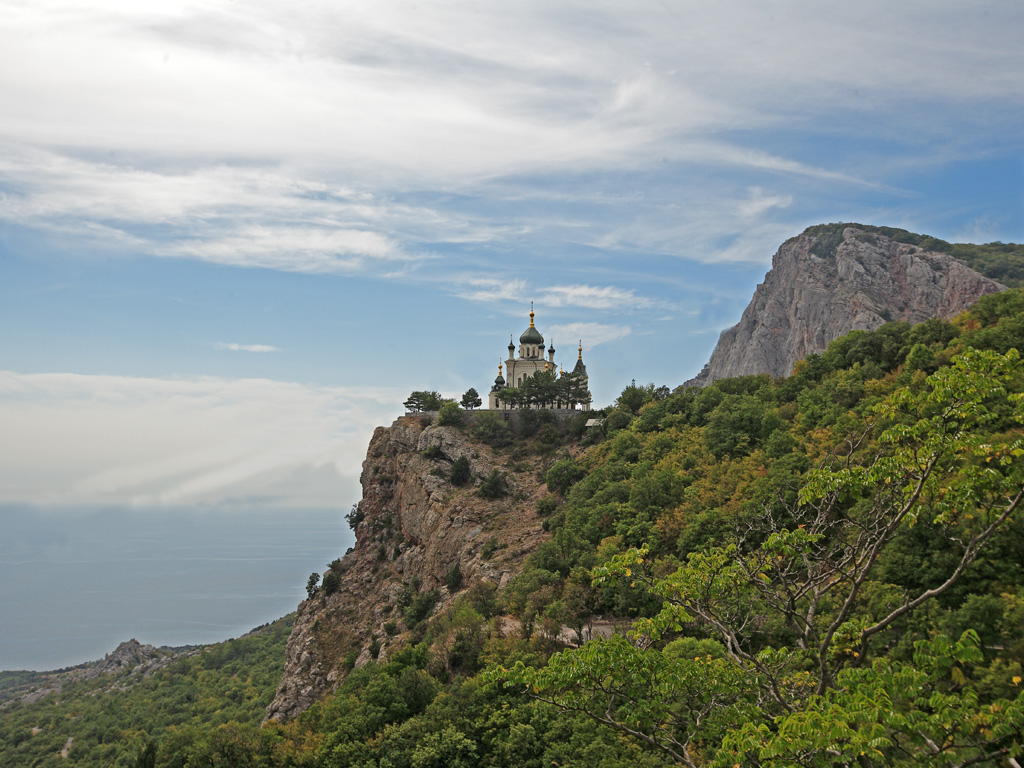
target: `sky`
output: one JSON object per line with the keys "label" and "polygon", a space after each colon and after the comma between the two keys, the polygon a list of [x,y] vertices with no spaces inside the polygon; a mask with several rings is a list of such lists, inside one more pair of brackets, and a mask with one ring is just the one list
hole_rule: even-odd
{"label": "sky", "polygon": [[509,341],[526,329],[532,300],[538,328],[568,366],[582,343],[597,407],[610,403],[631,380],[676,386],[700,371],[722,330],[736,323],[780,244],[812,224],[842,221],[894,226],[961,242],[1024,242],[1024,3],[915,0],[852,3],[731,1],[356,2],[0,0],[0,503],[31,508],[346,509],[359,498],[358,475],[371,430],[398,417],[411,390],[487,393]]}

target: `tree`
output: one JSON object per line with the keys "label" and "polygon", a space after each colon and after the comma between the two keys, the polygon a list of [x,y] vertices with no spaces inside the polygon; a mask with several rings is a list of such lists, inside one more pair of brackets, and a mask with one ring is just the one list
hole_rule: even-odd
{"label": "tree", "polygon": [[439,393],[435,391],[414,391],[403,404],[406,409],[411,412],[416,412],[435,411],[439,410],[444,400]]}
{"label": "tree", "polygon": [[482,401],[478,393],[474,388],[470,388],[465,392],[460,401],[460,405],[465,409],[472,410],[482,405]]}
{"label": "tree", "polygon": [[[593,572],[597,584],[616,579],[646,586],[664,606],[656,616],[636,622],[629,636],[596,641],[552,657],[547,667],[500,670],[489,679],[525,686],[530,695],[589,716],[662,750],[680,764],[774,766],[971,765],[1018,757],[1024,749],[1024,692],[1012,699],[982,698],[971,684],[971,666],[981,659],[977,634],[968,631],[955,641],[939,635],[917,641],[911,658],[891,655],[915,610],[950,591],[997,533],[1017,513],[1024,497],[1024,442],[1010,425],[1024,421],[1024,373],[1015,349],[1005,355],[970,350],[915,389],[901,388],[875,410],[877,423],[849,436],[844,454],[809,474],[796,503],[767,498],[759,514],[750,516],[736,541],[695,552],[672,574],[655,577],[647,569],[647,548],[629,550]],[[933,584],[903,592],[875,580],[879,558],[899,534],[913,526],[929,526],[958,556]],[[687,626],[715,636],[727,651],[719,658],[672,659],[663,651],[666,640]]]}
{"label": "tree", "polygon": [[525,400],[526,407],[549,407],[557,401],[558,391],[557,377],[554,369],[546,371],[538,371],[524,380],[520,388]]}
{"label": "tree", "polygon": [[644,404],[654,399],[655,387],[653,383],[646,385],[637,385],[634,378],[631,384],[624,388],[616,403],[627,408],[635,415]]}
{"label": "tree", "polygon": [[491,500],[501,498],[507,495],[508,491],[505,479],[501,472],[496,467],[481,483],[477,492],[483,498]]}
{"label": "tree", "polygon": [[557,398],[562,407],[573,408],[580,403],[585,404],[590,402],[590,393],[586,383],[581,375],[570,372],[558,377]]}
{"label": "tree", "polygon": [[459,456],[453,464],[450,479],[451,484],[457,486],[462,486],[469,482],[472,477],[471,466],[467,456]]}
{"label": "tree", "polygon": [[457,562],[446,574],[445,579],[445,583],[450,593],[454,593],[460,590],[464,579],[459,565]]}
{"label": "tree", "polygon": [[319,582],[320,582],[320,574],[316,572],[310,573],[310,575],[306,586],[307,596],[310,600],[317,594]]}
{"label": "tree", "polygon": [[324,594],[329,596],[335,593],[341,586],[341,576],[335,569],[329,569],[324,575],[321,587]]}

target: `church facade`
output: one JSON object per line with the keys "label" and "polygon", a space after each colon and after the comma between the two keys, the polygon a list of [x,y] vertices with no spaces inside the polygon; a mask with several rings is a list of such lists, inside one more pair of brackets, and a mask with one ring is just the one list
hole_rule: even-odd
{"label": "church facade", "polygon": [[[591,406],[587,369],[582,360],[582,339],[579,346],[577,361],[572,371],[567,374],[555,361],[555,349],[552,342],[545,351],[545,339],[534,324],[535,314],[531,304],[530,325],[520,336],[518,350],[510,337],[508,348],[508,358],[498,366],[498,375],[489,393],[489,408],[493,410],[506,410],[518,408],[550,408],[589,411]],[[548,375],[544,378],[549,390],[550,398],[540,402],[524,403],[523,396],[532,390],[531,384],[537,384],[540,380],[528,381],[542,372]]]}

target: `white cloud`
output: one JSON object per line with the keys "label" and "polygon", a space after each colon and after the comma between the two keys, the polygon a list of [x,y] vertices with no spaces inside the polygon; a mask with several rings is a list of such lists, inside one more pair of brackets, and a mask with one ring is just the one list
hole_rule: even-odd
{"label": "white cloud", "polygon": [[773,208],[786,208],[792,204],[792,195],[766,195],[760,187],[753,187],[749,190],[749,198],[738,205],[739,214],[745,218],[754,218]]}
{"label": "white cloud", "polygon": [[[814,3],[733,3],[729,13],[715,6],[668,6],[658,3],[599,3],[582,10],[563,3],[522,3],[482,8],[460,0],[419,5],[413,12],[403,3],[311,3],[299,9],[270,2],[162,3],[159,8],[127,2],[90,3],[88,8],[42,0],[32,4],[9,4],[0,11],[0,91],[5,95],[0,134],[42,144],[187,155],[290,158],[391,187],[396,179],[438,183],[555,168],[612,166],[659,158],[674,142],[712,137],[723,129],[755,127],[849,106],[893,110],[899,98],[1021,101],[1020,72],[1024,59],[1014,33],[1024,19],[1019,8],[988,6],[989,18],[962,3],[898,7],[879,2],[823,10]],[[805,172],[806,166],[765,153],[737,151],[725,160]]]}
{"label": "white cloud", "polygon": [[232,266],[257,267],[299,272],[325,272],[354,271],[363,268],[367,260],[405,260],[399,249],[389,238],[374,232],[341,228],[331,229],[320,227],[283,226],[273,227],[251,226],[232,233],[219,233],[208,239],[181,240],[159,251],[162,255],[188,257]]}
{"label": "white cloud", "polygon": [[66,157],[42,150],[0,152],[0,183],[8,182],[9,191],[0,193],[0,219],[49,228],[113,248],[161,256],[194,259],[228,265],[305,272],[350,272],[380,265],[430,259],[429,253],[410,254],[382,229],[398,232],[411,241],[426,232],[442,241],[451,226],[454,242],[486,240],[488,236],[431,209],[378,201],[371,194],[317,180],[298,178],[264,168],[218,166],[182,171],[161,170],[143,171],[132,167]]}
{"label": "white cloud", "polygon": [[[0,442],[0,503],[83,506],[108,504],[134,506],[213,505],[240,500],[285,507],[345,505],[359,499],[357,478],[372,428],[396,417],[403,394],[382,390],[320,387],[260,379],[229,380],[212,378],[162,379],[66,374],[24,374],[0,371],[0,429],[6,438]],[[295,481],[306,476],[320,478],[316,484]]]}
{"label": "white cloud", "polygon": [[[402,274],[441,251],[440,244],[497,244],[522,251],[523,239],[554,234],[571,243],[680,256],[722,244],[704,231],[734,231],[801,202],[794,185],[818,183],[882,192],[891,167],[881,154],[864,163],[766,146],[760,131],[832,138],[868,125],[890,137],[955,134],[964,127],[1016,122],[1024,102],[1024,51],[1017,40],[1024,9],[1014,4],[913,3],[895,6],[880,0],[822,8],[814,2],[704,4],[527,2],[481,7],[466,0],[446,0],[410,7],[401,1],[314,3],[289,8],[270,0],[144,3],[104,0],[84,5],[63,0],[5,3],[0,17],[0,217],[135,252],[289,271]],[[622,188],[622,205],[603,209],[589,196],[588,178],[656,172],[664,159],[678,169],[677,179]],[[501,210],[503,180],[517,179],[541,195],[562,178],[580,179],[553,205]],[[734,203],[749,178],[711,189],[706,176],[713,173],[779,176],[779,186]],[[759,261],[766,249],[764,240],[698,256],[697,260]],[[650,190],[663,182],[684,198],[689,185],[710,204],[675,209]],[[934,155],[924,144],[906,154]],[[431,199],[421,206],[398,199]]]}
{"label": "white cloud", "polygon": [[[584,357],[586,350],[595,346],[629,336],[633,332],[629,325],[616,325],[586,322],[579,323],[557,324],[550,327],[546,332],[549,339],[569,339],[574,347],[578,340],[582,340]],[[565,348],[565,342],[559,341],[559,348]]]}
{"label": "white cloud", "polygon": [[539,296],[540,303],[554,307],[577,307],[600,310],[645,308],[651,306],[653,302],[646,298],[638,296],[632,289],[624,289],[612,286],[568,285],[562,286],[547,286],[541,289]]}
{"label": "white cloud", "polygon": [[528,285],[526,281],[519,279],[507,279],[483,277],[464,277],[456,280],[453,287],[455,295],[466,300],[483,303],[509,302],[521,303],[527,292]]}
{"label": "white cloud", "polygon": [[275,352],[281,351],[280,348],[271,345],[251,344],[246,344],[218,342],[216,348],[233,351],[240,351],[260,353]]}
{"label": "white cloud", "polygon": [[640,296],[633,290],[612,286],[597,286],[577,284],[561,285],[536,285],[522,278],[462,277],[454,282],[454,293],[461,298],[471,301],[493,304],[499,302],[517,305],[517,314],[526,302],[535,301],[537,308],[579,308],[595,310],[619,310],[644,309],[654,306],[656,302],[646,297]]}

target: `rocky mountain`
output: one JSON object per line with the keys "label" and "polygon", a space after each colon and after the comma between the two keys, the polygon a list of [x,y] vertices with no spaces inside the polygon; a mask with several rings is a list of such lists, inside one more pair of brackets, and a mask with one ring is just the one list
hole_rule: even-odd
{"label": "rocky mountain", "polygon": [[157,648],[148,644],[142,644],[133,638],[118,645],[116,649],[100,660],[50,672],[0,672],[0,711],[13,702],[32,703],[51,693],[60,692],[69,684],[109,677],[107,688],[123,690],[140,681],[144,680],[178,660],[201,653],[204,646],[166,647]]}
{"label": "rocky mountain", "polygon": [[[284,676],[266,715],[268,720],[288,720],[338,686],[349,670],[374,658],[383,659],[409,639],[416,622],[451,605],[458,589],[484,584],[500,588],[521,569],[524,558],[548,537],[535,510],[538,499],[545,493],[536,456],[497,455],[489,446],[470,437],[467,430],[432,425],[430,415],[402,417],[388,428],[377,428],[371,440],[361,473],[362,499],[350,516],[356,535],[356,545],[329,569],[318,592],[301,604],[288,643]],[[464,458],[468,464],[470,480],[460,487],[450,481],[455,463]],[[478,491],[496,469],[502,487],[488,499]]]}
{"label": "rocky mountain", "polygon": [[765,372],[776,378],[790,375],[796,362],[812,353],[823,351],[831,341],[853,330],[872,330],[889,321],[916,323],[935,317],[947,319],[967,309],[983,295],[1005,290],[1005,286],[975,271],[950,254],[937,252],[901,239],[923,241],[926,246],[930,240],[900,230],[839,224],[813,227],[784,243],[774,256],[772,267],[758,288],[737,325],[723,332],[707,366],[686,385],[702,386],[719,379]]}

